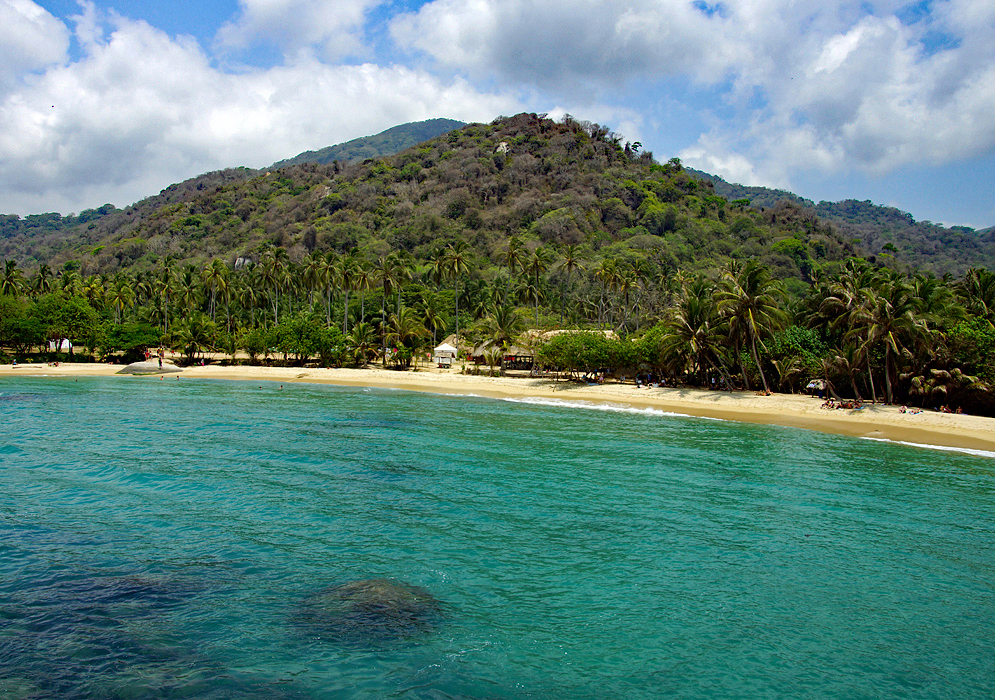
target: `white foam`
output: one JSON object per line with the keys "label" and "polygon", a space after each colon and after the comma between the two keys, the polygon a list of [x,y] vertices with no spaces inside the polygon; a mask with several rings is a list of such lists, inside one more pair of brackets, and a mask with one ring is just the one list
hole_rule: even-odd
{"label": "white foam", "polygon": [[880,442],[883,442],[939,451],[954,452],[989,458],[995,458],[995,452],[989,451],[930,444],[909,442],[910,441],[898,441],[872,437],[863,436],[861,439]]}
{"label": "white foam", "polygon": [[[503,398],[499,400],[514,403],[521,403],[551,407],[572,408],[643,415],[667,417],[696,417],[689,414],[665,411],[651,407],[639,408],[626,404],[588,402],[579,400],[573,401],[541,397],[521,397],[519,398]],[[712,420],[722,420],[713,418],[703,417]]]}

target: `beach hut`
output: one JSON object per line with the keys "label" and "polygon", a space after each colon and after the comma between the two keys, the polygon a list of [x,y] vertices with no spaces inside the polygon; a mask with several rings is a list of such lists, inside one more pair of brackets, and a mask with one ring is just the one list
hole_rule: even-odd
{"label": "beach hut", "polygon": [[821,399],[826,389],[826,381],[822,379],[813,379],[806,385],[806,391],[811,395],[818,395]]}
{"label": "beach hut", "polygon": [[447,343],[443,343],[434,349],[433,354],[433,361],[441,368],[446,368],[451,366],[457,355],[457,349],[453,346]]}

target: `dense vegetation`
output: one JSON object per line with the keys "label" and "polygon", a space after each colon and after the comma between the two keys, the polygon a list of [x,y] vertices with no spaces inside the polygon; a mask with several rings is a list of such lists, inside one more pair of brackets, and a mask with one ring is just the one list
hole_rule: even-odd
{"label": "dense vegetation", "polygon": [[719,177],[696,171],[691,171],[697,176],[712,183],[717,194],[728,199],[748,202],[750,207],[763,210],[774,208],[787,201],[817,215],[821,220],[832,223],[842,236],[855,242],[873,262],[879,259],[890,266],[910,271],[916,270],[942,276],[946,274],[962,275],[972,267],[995,268],[995,227],[979,231],[965,226],[944,227],[929,221],[918,222],[909,214],[892,207],[877,206],[868,201],[846,200],[838,202],[821,202],[817,204],[786,191],[759,187],[747,187],[729,183]]}
{"label": "dense vegetation", "polygon": [[[379,359],[402,367],[444,337],[456,332],[464,348],[488,340],[496,350],[521,343],[535,347],[542,362],[565,369],[642,369],[677,383],[797,390],[813,378],[827,379],[838,394],[951,404],[989,413],[995,344],[995,274],[974,268],[959,280],[933,278],[861,259],[858,247],[807,207],[784,201],[762,211],[718,196],[712,186],[689,174],[676,159],[662,164],[599,124],[520,115],[464,127],[393,156],[350,165],[298,165],[263,174],[241,169],[209,174],[68,231],[16,237],[0,276],[0,344],[20,353],[51,339],[70,338],[93,354],[132,353],[162,341],[194,357],[207,348],[298,363],[361,364]],[[528,329],[614,330],[614,334],[560,334],[544,345]]]}
{"label": "dense vegetation", "polygon": [[269,169],[277,169],[288,166],[307,163],[328,164],[338,161],[345,164],[383,156],[393,155],[421,143],[464,126],[464,122],[448,119],[439,118],[424,121],[408,123],[393,127],[373,136],[363,137],[315,151],[306,151],[292,158],[277,162]]}

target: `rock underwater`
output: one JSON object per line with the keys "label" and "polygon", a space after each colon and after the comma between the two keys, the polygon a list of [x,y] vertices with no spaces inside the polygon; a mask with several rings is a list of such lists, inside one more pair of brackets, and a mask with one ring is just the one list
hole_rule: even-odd
{"label": "rock underwater", "polygon": [[301,607],[299,619],[316,634],[331,641],[360,644],[403,640],[431,630],[441,622],[443,610],[440,602],[426,590],[409,584],[388,579],[363,579],[331,587],[308,597]]}

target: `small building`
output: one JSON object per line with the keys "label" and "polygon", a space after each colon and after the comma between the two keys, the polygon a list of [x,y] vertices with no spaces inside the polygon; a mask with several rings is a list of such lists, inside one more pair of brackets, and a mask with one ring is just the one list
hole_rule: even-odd
{"label": "small building", "polygon": [[433,361],[441,368],[446,368],[451,367],[457,356],[457,349],[453,346],[444,342],[435,348],[433,352]]}

